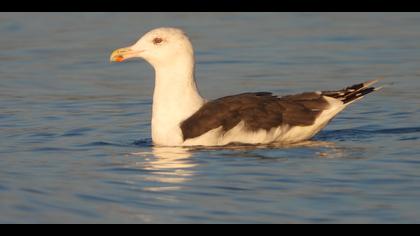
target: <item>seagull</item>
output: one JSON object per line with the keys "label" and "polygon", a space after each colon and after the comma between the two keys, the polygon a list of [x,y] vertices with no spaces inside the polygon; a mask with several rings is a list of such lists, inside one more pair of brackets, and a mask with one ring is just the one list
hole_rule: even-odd
{"label": "seagull", "polygon": [[162,27],[149,31],[131,46],[118,49],[112,52],[110,62],[121,62],[134,58],[141,58],[145,60],[155,69],[155,83],[153,98],[151,129],[153,144],[157,146],[220,146],[232,144],[262,144],[279,143],[284,144],[301,142],[310,139],[328,124],[332,119],[350,104],[361,99],[366,95],[381,88],[371,87],[379,80],[373,80],[351,86],[335,91],[326,91],[306,92],[294,95],[278,96],[274,95],[270,92],[248,92],[224,97],[209,101],[203,98],[198,90],[194,72],[195,62],[193,46],[185,32],[178,28]]}

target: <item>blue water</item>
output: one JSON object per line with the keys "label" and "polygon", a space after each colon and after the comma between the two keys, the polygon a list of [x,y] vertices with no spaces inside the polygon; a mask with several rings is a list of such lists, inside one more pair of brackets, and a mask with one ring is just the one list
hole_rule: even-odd
{"label": "blue water", "polygon": [[[420,223],[420,46],[420,13],[0,13],[0,223]],[[241,146],[218,148],[154,148],[150,139],[151,98],[154,83],[152,68],[144,62],[132,61],[121,64],[109,64],[109,55],[114,49],[132,44],[145,32],[159,26],[181,27],[190,35],[196,51],[197,69],[196,74],[202,96],[211,99],[246,91],[270,91],[280,95],[308,91],[338,89],[352,84],[380,77],[388,87],[351,106],[311,141],[291,146]]]}

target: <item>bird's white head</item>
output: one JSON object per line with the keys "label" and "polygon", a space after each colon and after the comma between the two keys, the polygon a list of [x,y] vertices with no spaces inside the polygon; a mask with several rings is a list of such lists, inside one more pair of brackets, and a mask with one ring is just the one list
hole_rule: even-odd
{"label": "bird's white head", "polygon": [[150,31],[140,38],[134,45],[118,49],[113,52],[110,57],[110,60],[114,62],[121,62],[131,58],[143,58],[152,65],[155,69],[158,67],[164,67],[172,64],[178,60],[184,58],[184,59],[191,58],[193,61],[193,48],[189,39],[185,33],[181,29],[164,27],[162,28],[157,28]]}
{"label": "bird's white head", "polygon": [[153,96],[152,131],[152,136],[153,142],[158,144],[176,146],[183,142],[182,135],[179,125],[180,123],[200,108],[204,102],[197,89],[194,77],[194,52],[190,41],[186,35],[182,30],[175,28],[158,28],[150,31],[140,38],[136,43],[131,46],[115,50],[110,57],[110,61],[121,62],[131,58],[143,58],[153,66],[155,71],[155,86]]}

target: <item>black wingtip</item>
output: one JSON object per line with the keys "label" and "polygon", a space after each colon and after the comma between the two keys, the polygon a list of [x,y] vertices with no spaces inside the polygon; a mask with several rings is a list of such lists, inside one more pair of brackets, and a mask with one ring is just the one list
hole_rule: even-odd
{"label": "black wingtip", "polygon": [[368,87],[370,88],[366,88],[362,89],[356,93],[352,94],[349,96],[348,96],[343,100],[341,101],[345,104],[347,104],[356,100],[363,97],[364,96],[368,94],[377,90],[373,87]]}

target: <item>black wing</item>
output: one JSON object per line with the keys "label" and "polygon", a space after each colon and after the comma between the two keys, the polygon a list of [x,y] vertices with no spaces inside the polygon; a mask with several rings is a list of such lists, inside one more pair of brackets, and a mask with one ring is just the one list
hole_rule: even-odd
{"label": "black wing", "polygon": [[181,123],[184,140],[197,137],[211,130],[222,126],[223,131],[226,132],[236,126],[239,122],[244,121],[247,129],[251,131],[255,131],[261,129],[270,130],[271,128],[286,124],[293,126],[305,126],[312,125],[320,113],[330,105],[326,100],[321,93],[305,93],[280,97],[274,96],[268,92],[259,92],[257,93],[246,93],[224,97],[211,101],[202,106],[199,110],[190,117]]}
{"label": "black wing", "polygon": [[370,87],[379,80],[373,80],[358,84],[336,91],[311,92],[281,97],[273,96],[270,92],[247,93],[224,97],[209,102],[204,105],[195,113],[190,117],[181,123],[184,140],[197,137],[211,130],[222,126],[224,133],[236,126],[239,122],[244,121],[247,129],[253,131],[261,129],[270,130],[271,128],[286,124],[293,126],[308,126],[313,124],[321,112],[329,107],[329,104],[324,97],[331,97],[341,101],[346,104],[356,100],[367,94],[380,89],[379,88]]}

